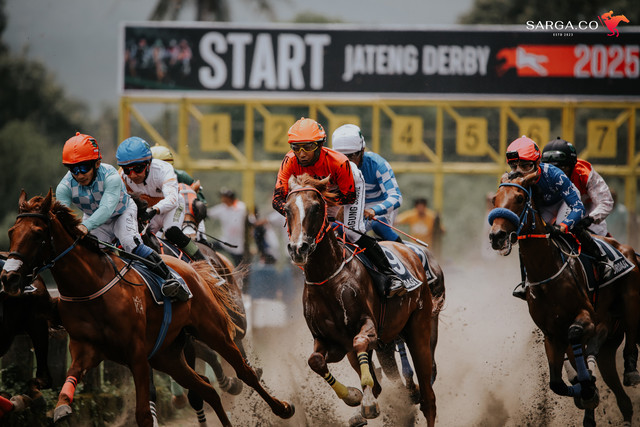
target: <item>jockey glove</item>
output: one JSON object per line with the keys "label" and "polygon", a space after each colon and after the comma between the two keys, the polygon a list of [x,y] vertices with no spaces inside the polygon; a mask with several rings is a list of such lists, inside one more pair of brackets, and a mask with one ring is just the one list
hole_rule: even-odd
{"label": "jockey glove", "polygon": [[141,215],[141,219],[144,221],[149,221],[159,212],[154,208],[147,208],[145,212]]}
{"label": "jockey glove", "polygon": [[590,225],[594,223],[594,218],[590,216],[586,216],[580,220],[577,224],[578,227],[585,228],[585,229],[589,227]]}
{"label": "jockey glove", "polygon": [[553,224],[547,228],[547,231],[552,235],[561,235],[566,233],[567,231],[566,226],[562,226],[565,224]]}

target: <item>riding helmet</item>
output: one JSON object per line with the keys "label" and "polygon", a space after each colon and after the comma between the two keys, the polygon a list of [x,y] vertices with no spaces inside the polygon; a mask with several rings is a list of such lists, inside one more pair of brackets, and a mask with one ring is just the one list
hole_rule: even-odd
{"label": "riding helmet", "polygon": [[332,135],[332,147],[334,150],[343,154],[349,154],[358,152],[365,148],[366,143],[360,128],[353,124],[345,124],[335,130]]}
{"label": "riding helmet", "polygon": [[577,152],[573,144],[558,137],[556,139],[547,143],[542,152],[542,161],[545,163],[549,163],[559,167],[562,166],[566,166],[573,167],[577,162]]}
{"label": "riding helmet", "polygon": [[67,140],[63,148],[62,163],[66,165],[70,165],[92,160],[97,160],[101,159],[101,154],[97,142],[92,136],[76,132],[76,135]]}
{"label": "riding helmet", "polygon": [[515,160],[534,161],[538,161],[541,156],[540,150],[537,144],[531,139],[524,135],[512,142],[508,147],[506,152],[507,162],[510,162]]}
{"label": "riding helmet", "polygon": [[143,139],[139,137],[131,137],[124,140],[119,146],[116,153],[117,164],[121,166],[136,163],[140,163],[152,160],[152,153],[149,144]]}

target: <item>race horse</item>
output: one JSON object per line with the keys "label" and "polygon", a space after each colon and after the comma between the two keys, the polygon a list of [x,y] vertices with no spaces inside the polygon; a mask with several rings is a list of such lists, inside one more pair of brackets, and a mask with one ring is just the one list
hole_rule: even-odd
{"label": "race horse", "polygon": [[[424,269],[419,257],[406,246],[392,242],[383,242],[423,285],[403,296],[386,299],[375,290],[372,280],[364,265],[352,255],[348,254],[344,245],[339,242],[328,221],[327,206],[335,204],[335,195],[326,189],[330,178],[316,180],[306,174],[289,179],[289,193],[285,207],[289,236],[288,250],[293,263],[304,268],[305,283],[303,294],[304,316],[314,339],[314,349],[308,360],[309,367],[327,381],[339,397],[349,406],[361,406],[362,417],[371,419],[380,415],[377,399],[382,389],[370,364],[372,352],[381,343],[392,343],[399,335],[405,340],[413,360],[420,391],[420,407],[430,427],[434,425],[436,413],[436,401],[431,382],[432,369],[431,326],[433,304]],[[327,364],[338,362],[346,355],[353,369],[359,374],[363,391],[353,387],[348,387],[337,381],[329,371]],[[443,280],[442,271],[430,254],[429,257],[439,279]]]}
{"label": "race horse", "polygon": [[50,268],[60,293],[59,314],[70,339],[71,364],[54,412],[54,422],[69,415],[76,386],[88,369],[96,366],[106,358],[129,367],[133,376],[136,392],[136,421],[139,426],[152,427],[153,420],[149,404],[149,367],[165,372],[175,379],[180,385],[195,392],[211,405],[224,426],[231,426],[218,394],[205,377],[200,376],[186,364],[183,349],[187,333],[202,341],[228,361],[240,379],[256,390],[276,415],[286,419],[292,417],[295,410],[292,404],[275,399],[262,386],[252,368],[246,363],[233,341],[234,328],[224,307],[227,302],[219,291],[206,263],[187,264],[173,257],[164,257],[164,262],[184,279],[193,297],[185,302],[164,305],[172,308],[170,324],[165,311],[153,301],[151,293],[141,284],[143,279],[123,258],[104,252],[90,240],[82,239],[77,230],[80,221],[69,208],[54,200],[50,190],[45,197],[37,196],[29,200],[23,190],[20,196],[18,218],[9,231],[12,268],[1,272],[0,280],[9,295],[17,295],[24,274],[40,268]]}
{"label": "race horse", "polygon": [[[616,369],[616,351],[622,341],[620,327],[626,334],[626,352],[637,351],[637,330],[640,319],[640,273],[633,249],[609,239],[604,239],[620,251],[629,262],[629,272],[608,285],[597,288],[596,294],[588,292],[586,272],[581,266],[576,254],[558,238],[548,232],[544,221],[535,206],[533,183],[537,180],[536,172],[524,176],[519,173],[504,175],[494,198],[494,208],[489,215],[491,226],[489,237],[493,249],[505,256],[511,252],[512,245],[518,242],[521,263],[526,273],[528,309],[531,317],[543,334],[550,375],[550,389],[560,396],[573,396],[577,406],[585,411],[582,425],[589,426],[595,425],[594,409],[599,404],[599,396],[594,377],[596,360],[602,378],[614,394],[626,426],[630,425],[633,412],[630,397],[625,393]],[[565,352],[572,361],[574,369],[571,380],[574,385],[568,387],[561,376]],[[577,384],[574,375],[577,370]]]}
{"label": "race horse", "polygon": [[[4,356],[8,351],[17,335],[24,334],[28,335],[32,343],[36,360],[36,374],[34,379],[39,389],[52,388],[52,377],[48,365],[48,354],[50,322],[54,321],[57,300],[51,297],[41,276],[36,276],[31,283],[31,290],[27,293],[22,293],[16,296],[10,296],[5,292],[0,292],[0,357]],[[0,267],[3,267],[9,254],[5,252],[0,252]]]}

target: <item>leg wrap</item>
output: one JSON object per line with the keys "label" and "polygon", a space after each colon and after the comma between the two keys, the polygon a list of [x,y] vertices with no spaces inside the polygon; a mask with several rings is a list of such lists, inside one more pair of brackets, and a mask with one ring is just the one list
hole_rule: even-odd
{"label": "leg wrap", "polygon": [[73,400],[74,395],[77,384],[77,379],[73,376],[68,376],[61,390],[60,394],[64,394],[69,397],[70,404]]}
{"label": "leg wrap", "polygon": [[361,374],[361,384],[363,387],[367,386],[372,387],[374,383],[371,375],[368,357],[368,352],[361,352],[357,354],[357,355],[360,366]]}
{"label": "leg wrap", "polygon": [[325,381],[329,384],[336,393],[339,398],[344,399],[347,395],[348,397],[348,392],[347,387],[346,387],[342,384],[336,380],[330,372],[328,372],[324,377]]}
{"label": "leg wrap", "polygon": [[165,233],[166,238],[179,247],[183,248],[187,246],[191,240],[191,239],[184,234],[178,227],[172,225]]}

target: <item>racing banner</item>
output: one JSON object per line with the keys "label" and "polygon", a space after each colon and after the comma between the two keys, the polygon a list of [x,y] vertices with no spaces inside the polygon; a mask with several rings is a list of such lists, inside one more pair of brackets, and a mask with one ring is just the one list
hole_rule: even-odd
{"label": "racing banner", "polygon": [[260,96],[325,93],[329,94],[422,96],[451,94],[608,96],[633,97],[640,95],[640,28],[627,25],[614,34],[594,21],[595,27],[540,29],[532,25],[513,26],[482,30],[477,27],[448,29],[363,29],[351,26],[239,26],[219,23],[129,24],[124,26],[121,41],[120,91],[124,93],[147,93],[159,91],[197,92],[209,95],[227,96],[237,92]]}

